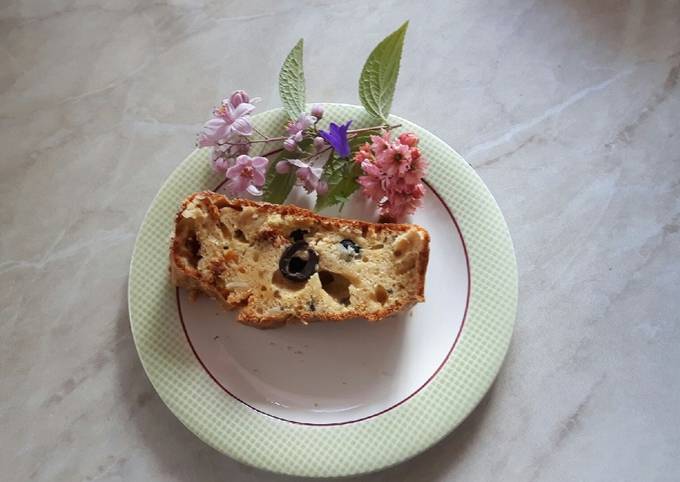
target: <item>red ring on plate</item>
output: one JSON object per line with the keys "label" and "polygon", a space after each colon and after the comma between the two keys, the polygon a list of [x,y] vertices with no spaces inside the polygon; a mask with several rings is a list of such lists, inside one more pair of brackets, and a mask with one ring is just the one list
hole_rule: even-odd
{"label": "red ring on plate", "polygon": [[[389,407],[370,415],[356,419],[342,422],[320,423],[302,422],[288,419],[268,413],[246,402],[235,395],[217,379],[201,359],[194,346],[188,333],[183,317],[179,293],[179,288],[176,288],[176,299],[178,312],[184,333],[194,355],[205,371],[218,386],[234,399],[255,411],[272,418],[294,424],[310,426],[333,426],[346,425],[363,421],[379,416],[392,410],[406,402],[413,397],[429,384],[447,363],[460,337],[467,317],[471,288],[471,281],[470,264],[467,249],[464,238],[457,222],[449,207],[437,191],[428,182],[424,181],[446,209],[457,231],[462,244],[466,262],[467,274],[467,291],[465,307],[460,327],[448,352],[433,374],[419,387],[405,398]],[[227,181],[223,180],[213,191],[219,190]]]}

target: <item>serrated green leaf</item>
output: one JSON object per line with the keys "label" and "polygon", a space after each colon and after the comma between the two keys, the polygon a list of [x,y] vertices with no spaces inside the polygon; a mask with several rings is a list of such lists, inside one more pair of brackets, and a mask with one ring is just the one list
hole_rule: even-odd
{"label": "serrated green leaf", "polygon": [[349,138],[350,151],[353,152],[357,151],[364,143],[371,141],[371,136],[375,135],[377,136],[381,135],[381,129],[374,129],[372,130],[366,131],[355,135]]}
{"label": "serrated green leaf", "polygon": [[329,189],[327,193],[323,196],[319,196],[314,209],[318,211],[333,205],[345,202],[358,188],[357,178],[361,175],[361,169],[353,160],[341,159],[332,155],[325,164],[322,179],[328,183]]}
{"label": "serrated green leaf", "polygon": [[[281,204],[285,201],[296,182],[296,174],[292,171],[286,174],[278,174],[275,169],[276,163],[281,160],[299,158],[302,152],[297,151],[293,152],[287,151],[282,151],[269,165],[263,189],[263,201],[277,204]],[[303,151],[311,147],[313,143],[313,139],[303,139],[297,146]]]}
{"label": "serrated green leaf", "polygon": [[265,183],[263,190],[263,201],[277,204],[281,204],[286,200],[295,183],[296,179],[295,173],[291,171],[291,172],[284,174],[280,174],[276,172],[275,166],[277,162],[285,157],[285,153],[283,153],[270,163],[266,176]]}
{"label": "serrated green leaf", "polygon": [[284,108],[292,120],[297,119],[299,115],[305,111],[305,82],[303,68],[303,39],[300,39],[287,56],[281,68],[279,76],[279,92]]}
{"label": "serrated green leaf", "polygon": [[364,64],[359,82],[359,97],[365,109],[372,115],[377,118],[385,121],[390,111],[397,81],[404,39],[408,25],[408,20],[401,27],[389,35],[375,47]]}
{"label": "serrated green leaf", "polygon": [[277,173],[273,166],[268,170],[264,188],[263,201],[278,204],[282,204],[287,198],[295,183],[296,179],[295,173],[291,172],[284,174]]}

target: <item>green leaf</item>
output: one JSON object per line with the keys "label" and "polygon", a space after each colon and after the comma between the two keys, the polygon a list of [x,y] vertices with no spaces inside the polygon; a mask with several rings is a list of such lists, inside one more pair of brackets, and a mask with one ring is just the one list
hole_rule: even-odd
{"label": "green leaf", "polygon": [[332,155],[325,164],[322,179],[328,183],[329,189],[327,193],[323,196],[319,196],[314,209],[318,211],[333,205],[346,202],[351,195],[358,189],[359,185],[356,180],[362,173],[360,166],[350,159],[342,159]]}
{"label": "green leaf", "polygon": [[[322,179],[326,181],[329,186],[329,190],[327,194],[323,196],[318,196],[315,208],[317,211],[333,205],[346,202],[348,199],[359,187],[357,179],[362,173],[360,166],[351,159],[340,159],[333,154],[325,164]],[[357,134],[351,137],[349,141],[351,152],[357,151],[365,142],[370,142],[370,135],[380,135],[380,129],[375,129]]]}
{"label": "green leaf", "polygon": [[285,158],[286,158],[285,153],[283,153],[270,163],[266,176],[265,183],[263,190],[263,201],[278,204],[282,204],[287,198],[295,183],[296,179],[295,173],[291,170],[291,172],[284,174],[277,173],[275,167],[277,162]]}
{"label": "green leaf", "polygon": [[279,76],[279,91],[282,102],[287,113],[293,120],[297,119],[299,115],[305,111],[305,82],[303,68],[303,39],[300,39],[287,56],[281,68]]}
{"label": "green leaf", "polygon": [[363,144],[371,141],[371,136],[375,135],[380,137],[381,133],[381,129],[372,129],[374,130],[365,131],[361,133],[357,134],[353,136],[349,139],[349,143],[351,152],[354,152],[360,149]]}
{"label": "green leaf", "polygon": [[[281,160],[288,159],[299,158],[301,153],[297,151],[296,152],[282,151],[269,165],[263,189],[263,201],[277,204],[281,204],[285,201],[296,182],[296,176],[294,171],[284,174],[280,174],[276,172],[275,167],[276,163]],[[303,139],[298,145],[303,151],[311,147],[313,143],[313,139]]]}
{"label": "green leaf", "polygon": [[359,82],[359,96],[364,107],[370,114],[379,119],[386,121],[390,111],[397,81],[404,39],[408,24],[408,20],[398,29],[392,33],[376,46],[369,56],[364,65]]}
{"label": "green leaf", "polygon": [[292,171],[286,174],[280,174],[276,172],[274,165],[272,165],[268,170],[263,191],[263,201],[278,204],[282,204],[287,198],[295,183],[296,179],[295,173]]}

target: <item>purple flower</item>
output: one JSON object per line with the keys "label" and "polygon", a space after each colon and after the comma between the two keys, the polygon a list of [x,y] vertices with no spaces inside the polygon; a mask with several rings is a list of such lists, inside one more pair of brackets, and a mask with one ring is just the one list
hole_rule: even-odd
{"label": "purple flower", "polygon": [[291,159],[287,162],[298,168],[296,174],[298,179],[298,183],[302,185],[305,190],[309,193],[313,192],[317,188],[323,169],[319,167],[313,167],[297,159]]}
{"label": "purple flower", "polygon": [[351,120],[340,126],[332,122],[330,123],[328,132],[319,129],[319,133],[334,149],[340,158],[348,157],[350,153],[350,149],[347,135],[347,131],[352,122]]}
{"label": "purple flower", "polygon": [[255,196],[263,195],[260,188],[264,185],[266,168],[269,161],[263,157],[251,157],[247,155],[242,155],[236,158],[235,164],[226,171],[226,176],[229,181],[228,185],[233,195],[237,195],[245,191]]}

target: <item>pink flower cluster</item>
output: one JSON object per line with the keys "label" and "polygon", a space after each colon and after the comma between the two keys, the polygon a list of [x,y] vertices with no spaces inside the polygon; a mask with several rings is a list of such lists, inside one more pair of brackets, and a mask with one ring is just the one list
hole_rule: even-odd
{"label": "pink flower cluster", "polygon": [[419,140],[414,133],[403,133],[397,139],[392,140],[388,131],[379,136],[371,136],[371,143],[365,143],[355,155],[354,160],[360,164],[364,174],[357,179],[364,195],[377,203],[381,216],[389,220],[397,220],[408,214],[412,214],[421,205],[425,191],[422,179],[428,164],[417,147]]}
{"label": "pink flower cluster", "polygon": [[323,116],[324,112],[323,106],[316,104],[312,106],[311,114],[305,113],[300,114],[298,118],[294,121],[291,121],[286,124],[286,131],[289,137],[283,141],[283,148],[288,151],[293,152],[298,151],[298,145],[304,138],[307,131],[317,123]]}
{"label": "pink flower cluster", "polygon": [[254,196],[262,196],[262,188],[265,182],[266,170],[269,160],[264,157],[252,157],[248,155],[251,145],[248,137],[252,135],[253,129],[250,115],[255,108],[254,103],[258,102],[259,98],[251,99],[247,92],[240,90],[236,90],[229,97],[222,100],[221,104],[213,110],[213,118],[206,123],[199,134],[197,142],[199,147],[212,147],[212,166],[215,171],[225,173],[231,193],[237,195],[246,192]]}
{"label": "pink flower cluster", "polygon": [[286,131],[289,137],[283,141],[283,145],[284,149],[293,152],[297,150],[299,142],[303,140],[305,132],[318,121],[317,117],[305,113],[301,113],[297,120],[289,122],[286,126]]}

